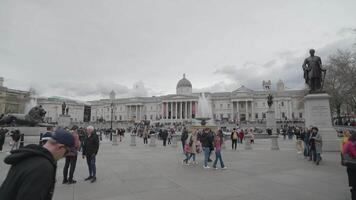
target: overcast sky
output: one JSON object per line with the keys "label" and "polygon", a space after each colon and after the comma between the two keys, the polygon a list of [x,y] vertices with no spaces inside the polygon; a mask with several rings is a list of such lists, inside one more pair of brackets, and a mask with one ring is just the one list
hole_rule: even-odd
{"label": "overcast sky", "polygon": [[85,100],[107,98],[110,91],[114,90],[118,97],[162,95],[175,93],[176,85],[184,72],[193,85],[193,91],[232,91],[242,85],[255,90],[262,90],[262,80],[271,80],[274,85],[280,78],[288,88],[300,89],[304,86],[301,66],[310,48],[315,48],[317,53],[325,63],[328,56],[338,49],[355,49],[356,27],[356,0],[350,0],[228,0],[193,0],[92,0],[0,0],[0,76],[5,77],[5,87],[27,90],[32,86],[40,96],[59,96]]}

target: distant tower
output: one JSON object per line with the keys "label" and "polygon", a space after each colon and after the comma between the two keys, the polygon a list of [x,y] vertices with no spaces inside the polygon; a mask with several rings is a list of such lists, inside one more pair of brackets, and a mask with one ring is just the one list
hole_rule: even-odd
{"label": "distant tower", "polygon": [[280,78],[279,81],[277,83],[277,91],[283,91],[285,88],[284,83]]}
{"label": "distant tower", "polygon": [[268,91],[271,90],[271,85],[272,87],[271,82],[270,80],[266,81],[263,80],[262,87],[263,85],[263,89]]}
{"label": "distant tower", "polygon": [[112,90],[110,93],[110,100],[114,100],[116,95],[114,91]]}

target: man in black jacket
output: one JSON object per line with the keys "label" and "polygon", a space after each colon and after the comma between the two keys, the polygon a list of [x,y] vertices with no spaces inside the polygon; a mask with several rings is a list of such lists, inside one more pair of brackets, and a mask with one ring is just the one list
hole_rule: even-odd
{"label": "man in black jacket", "polygon": [[35,144],[31,144],[17,150],[11,151],[11,155],[7,156],[4,161],[7,164],[12,165],[5,179],[0,188],[0,200],[18,200],[22,199],[31,200],[45,199],[48,200],[52,199],[53,192],[54,192],[56,172],[57,165],[56,161],[64,157],[65,155],[74,144],[74,139],[72,135],[62,129],[58,129],[43,147]]}
{"label": "man in black jacket", "polygon": [[90,180],[91,180],[91,184],[92,183],[96,181],[96,160],[95,158],[98,152],[99,146],[99,140],[97,135],[94,131],[94,127],[92,126],[88,126],[87,129],[87,136],[84,141],[83,148],[83,152],[82,156],[83,158],[86,157],[88,167],[89,171],[89,175],[86,179],[85,177],[85,181]]}

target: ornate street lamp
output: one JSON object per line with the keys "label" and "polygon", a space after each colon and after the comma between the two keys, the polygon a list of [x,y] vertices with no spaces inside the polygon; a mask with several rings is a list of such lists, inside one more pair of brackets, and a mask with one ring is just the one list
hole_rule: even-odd
{"label": "ornate street lamp", "polygon": [[112,131],[113,125],[112,127],[113,119],[113,111],[114,105],[113,101],[110,105],[111,109],[111,121],[110,126]]}

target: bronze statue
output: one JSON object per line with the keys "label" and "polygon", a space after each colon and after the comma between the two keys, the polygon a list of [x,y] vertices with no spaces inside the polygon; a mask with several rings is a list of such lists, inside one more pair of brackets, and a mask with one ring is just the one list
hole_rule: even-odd
{"label": "bronze statue", "polygon": [[[310,57],[306,58],[302,66],[304,72],[304,76],[305,82],[309,87],[310,89],[310,93],[321,92],[323,88],[323,85],[325,77],[326,69],[323,69],[322,66],[321,58],[317,56],[313,55],[315,54],[315,50],[314,49],[310,49],[309,54],[310,52]],[[324,72],[324,74],[322,77],[322,72]]]}
{"label": "bronze statue", "polygon": [[267,97],[267,103],[269,108],[271,108],[271,107],[273,103],[273,98],[272,94],[269,94]]}
{"label": "bronze statue", "polygon": [[66,103],[64,101],[62,104],[62,115],[65,115]]}
{"label": "bronze statue", "polygon": [[69,112],[69,107],[66,107],[65,111],[66,113],[67,116]]}
{"label": "bronze statue", "polygon": [[48,126],[44,124],[44,118],[46,114],[46,112],[42,107],[41,105],[31,108],[30,111],[29,110],[28,114],[8,114],[3,116],[0,120],[0,125],[21,126],[21,125],[26,126]]}

